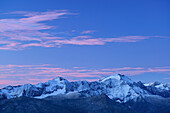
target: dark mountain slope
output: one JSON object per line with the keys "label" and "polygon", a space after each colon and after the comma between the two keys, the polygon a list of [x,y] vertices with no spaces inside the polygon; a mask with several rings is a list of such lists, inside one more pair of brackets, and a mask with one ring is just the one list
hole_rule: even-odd
{"label": "dark mountain slope", "polygon": [[104,95],[102,95],[100,96],[92,97],[88,98],[70,99],[61,99],[49,98],[45,100],[43,99],[38,99],[25,97],[15,98],[16,99],[1,100],[0,105],[0,113],[96,113],[137,113],[135,112],[123,105],[119,103],[115,102]]}
{"label": "dark mountain slope", "polygon": [[18,98],[5,100],[1,100],[0,103],[0,113],[70,113],[75,111],[71,111],[71,112],[62,106],[55,105],[53,104],[49,101],[37,99],[25,97],[22,97]]}
{"label": "dark mountain slope", "polygon": [[49,100],[53,101],[53,103],[59,105],[63,105],[67,107],[67,108],[71,108],[77,111],[80,111],[84,113],[95,113],[93,112],[100,113],[137,113],[127,107],[119,103],[112,100],[105,95],[98,95],[100,96],[96,96],[88,98],[84,98],[70,99],[61,99],[57,101],[53,100],[55,98],[46,98]]}
{"label": "dark mountain slope", "polygon": [[124,105],[128,106],[135,111],[139,113],[170,113],[170,99],[154,96],[149,96],[142,99],[138,99],[135,103],[134,101],[129,101]]}

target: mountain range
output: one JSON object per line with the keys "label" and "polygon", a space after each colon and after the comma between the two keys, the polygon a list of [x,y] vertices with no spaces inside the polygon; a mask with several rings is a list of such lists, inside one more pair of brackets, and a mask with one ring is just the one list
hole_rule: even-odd
{"label": "mountain range", "polygon": [[61,77],[57,77],[44,83],[39,83],[35,85],[29,84],[22,85],[16,86],[8,86],[0,89],[0,113],[5,113],[9,111],[9,113],[13,113],[18,112],[22,113],[22,111],[26,113],[26,111],[30,112],[39,113],[48,113],[46,112],[53,113],[71,113],[75,112],[80,113],[90,113],[94,112],[103,113],[170,113],[170,84],[167,84],[156,82],[146,84],[141,82],[135,82],[130,79],[126,76],[120,74],[116,74],[93,82],[83,81],[77,81],[71,82]]}

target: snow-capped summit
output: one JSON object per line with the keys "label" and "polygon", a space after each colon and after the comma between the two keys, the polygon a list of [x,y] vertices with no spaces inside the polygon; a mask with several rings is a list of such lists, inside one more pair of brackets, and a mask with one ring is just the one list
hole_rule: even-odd
{"label": "snow-capped summit", "polygon": [[128,83],[133,83],[133,81],[124,75],[123,75],[116,73],[116,74],[109,76],[101,80],[101,82],[103,82],[110,79],[112,80],[116,80]]}
{"label": "snow-capped summit", "polygon": [[108,97],[112,99],[116,99],[120,102],[127,102],[129,100],[137,100],[135,99],[140,98],[144,95],[147,95],[148,93],[148,92],[142,89],[135,84],[134,83],[134,82],[127,77],[123,75],[119,74],[116,74],[105,78],[102,80],[101,81],[103,84],[105,91],[105,93]]}
{"label": "snow-capped summit", "polygon": [[103,94],[107,95],[110,99],[113,99],[118,101],[119,102],[124,103],[130,100],[136,101],[137,99],[141,98],[145,98],[145,96],[159,95],[165,98],[169,98],[170,96],[170,88],[165,84],[157,83],[153,83],[148,85],[141,82],[135,83],[137,82],[134,82],[126,76],[120,74],[116,74],[111,76],[110,76],[103,79],[99,81],[90,82],[86,81],[80,81],[70,82],[65,79],[61,77],[57,77],[44,83],[39,83],[35,85],[28,84],[17,86],[9,86],[2,89],[0,89],[0,99],[5,99],[16,98],[22,96],[32,97],[37,98],[44,98],[49,96],[60,95],[65,95],[67,96],[71,94],[87,97],[95,96]]}
{"label": "snow-capped summit", "polygon": [[67,80],[59,76],[58,76],[52,80],[58,82],[66,81],[67,81]]}
{"label": "snow-capped summit", "polygon": [[170,86],[169,88],[168,84],[157,82],[150,82],[152,83],[143,84],[146,86],[151,87],[155,87],[162,90],[170,90]]}
{"label": "snow-capped summit", "polygon": [[67,80],[63,78],[58,76],[59,77],[57,77],[53,79],[48,81],[41,85],[42,93],[41,95],[34,96],[37,98],[44,98],[50,96],[61,94],[65,94],[67,90],[67,87],[69,83],[69,81],[67,81]]}
{"label": "snow-capped summit", "polygon": [[67,80],[63,78],[58,76],[58,77],[55,78],[46,82],[45,81],[45,85],[60,85],[67,84],[69,82]]}
{"label": "snow-capped summit", "polygon": [[114,75],[112,75],[101,80],[103,82],[107,80],[112,79],[120,80],[122,75],[121,75],[117,73]]}

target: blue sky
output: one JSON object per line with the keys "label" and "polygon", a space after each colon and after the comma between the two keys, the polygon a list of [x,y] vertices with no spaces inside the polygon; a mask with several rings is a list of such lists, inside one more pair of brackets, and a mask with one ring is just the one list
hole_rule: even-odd
{"label": "blue sky", "polygon": [[108,1],[100,0],[49,0],[1,0],[0,3],[0,86],[2,87],[10,84],[14,85],[18,84],[43,82],[56,76],[62,76],[70,80],[94,80],[117,73],[121,73],[126,75],[136,81],[150,82],[155,81],[170,82],[170,50],[170,37],[169,30],[170,32],[169,0],[106,0]]}

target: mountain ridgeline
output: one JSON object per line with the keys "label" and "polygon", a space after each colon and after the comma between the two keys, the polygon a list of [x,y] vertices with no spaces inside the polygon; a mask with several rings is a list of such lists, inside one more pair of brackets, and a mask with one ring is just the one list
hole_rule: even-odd
{"label": "mountain ridgeline", "polygon": [[115,74],[115,75],[107,77],[98,81],[91,82],[85,81],[80,81],[70,82],[65,79],[61,77],[57,77],[44,83],[39,83],[35,85],[28,84],[17,86],[8,86],[4,88],[0,89],[0,113],[28,113],[32,112],[37,113],[95,113],[93,112],[102,113],[170,113],[170,88],[169,84],[165,84],[156,82],[147,84],[140,82],[134,82],[126,76],[119,74]]}

